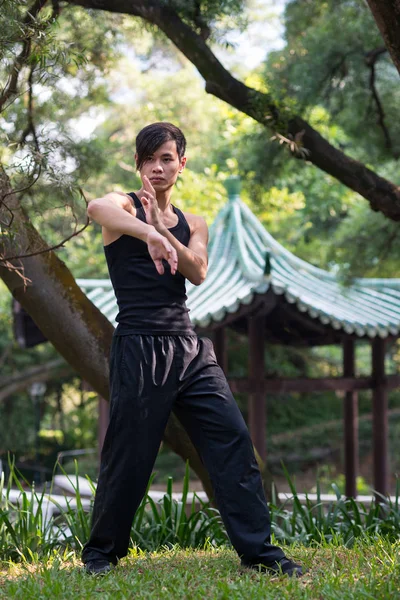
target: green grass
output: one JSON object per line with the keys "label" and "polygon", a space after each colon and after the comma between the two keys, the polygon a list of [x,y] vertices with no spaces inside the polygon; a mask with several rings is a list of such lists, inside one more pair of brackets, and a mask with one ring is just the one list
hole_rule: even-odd
{"label": "green grass", "polygon": [[[131,532],[133,545],[116,570],[103,579],[86,576],[79,561],[80,549],[89,536],[90,516],[80,504],[78,478],[75,487],[78,509],[67,508],[54,522],[44,522],[41,508],[42,494],[35,494],[33,489],[23,490],[12,462],[8,483],[0,480],[3,498],[0,508],[0,599],[13,598],[24,600],[91,599],[171,598],[204,599],[315,599],[319,600],[400,598],[400,481],[397,487],[395,501],[367,507],[341,496],[336,488],[337,501],[327,505],[299,500],[294,484],[286,473],[294,498],[289,506],[276,506],[276,500],[271,505],[274,535],[285,548],[287,554],[304,565],[309,572],[298,581],[241,569],[236,553],[226,545],[227,540],[218,512],[203,504],[198,511],[193,503],[188,514],[184,508],[189,487],[189,470],[186,466],[182,503],[172,500],[172,479],[168,481],[167,492],[161,502],[155,503],[146,495],[136,514]],[[21,503],[16,507],[8,499],[11,483],[21,489]],[[72,531],[60,540],[54,534],[57,524],[62,530],[66,524]],[[321,487],[317,483],[317,497]]]}
{"label": "green grass", "polygon": [[232,549],[183,550],[176,548],[150,553],[131,551],[129,556],[122,560],[114,571],[105,577],[93,577],[85,574],[76,554],[55,554],[49,559],[17,564],[11,563],[0,565],[0,598],[25,600],[98,599],[104,600],[141,599],[157,600],[175,598],[195,600],[244,599],[248,600],[291,599],[327,599],[331,600],[400,598],[400,542],[390,543],[382,538],[373,543],[357,542],[352,549],[328,545],[312,548],[297,546],[285,548],[286,553],[300,562],[309,570],[301,579],[279,578],[241,568],[237,556]]}

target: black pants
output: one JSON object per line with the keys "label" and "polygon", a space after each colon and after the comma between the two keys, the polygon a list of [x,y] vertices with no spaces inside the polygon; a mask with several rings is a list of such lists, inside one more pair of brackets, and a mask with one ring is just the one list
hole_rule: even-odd
{"label": "black pants", "polygon": [[110,421],[103,446],[100,471],[94,507],[91,535],[83,550],[82,562],[103,557],[114,563],[127,554],[133,517],[144,495],[171,410],[173,410],[187,431],[210,475],[217,504],[232,544],[245,563],[271,563],[285,556],[281,549],[270,544],[270,519],[259,471],[248,430],[223,373],[216,360],[211,340],[194,335],[184,336],[134,335],[114,336],[110,359]]}

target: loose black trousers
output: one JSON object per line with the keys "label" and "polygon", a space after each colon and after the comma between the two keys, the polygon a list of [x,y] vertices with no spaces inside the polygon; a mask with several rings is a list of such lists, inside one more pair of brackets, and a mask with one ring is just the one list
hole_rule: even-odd
{"label": "loose black trousers", "polygon": [[114,336],[110,359],[110,421],[102,450],[100,471],[94,506],[91,535],[82,552],[83,562],[104,557],[114,564],[127,553],[133,517],[144,495],[171,410],[175,413],[188,433],[210,475],[216,502],[232,544],[244,563],[271,563],[285,556],[281,549],[270,544],[270,518],[259,471],[248,430],[223,373],[216,360],[211,340],[194,335],[180,336],[133,335]]}

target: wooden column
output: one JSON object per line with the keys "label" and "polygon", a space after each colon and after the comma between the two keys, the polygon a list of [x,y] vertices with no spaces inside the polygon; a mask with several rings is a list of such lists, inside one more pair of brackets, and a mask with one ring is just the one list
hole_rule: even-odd
{"label": "wooden column", "polygon": [[[388,394],[385,376],[385,341],[380,338],[375,338],[372,343],[372,366],[373,388],[373,405],[372,409],[373,417],[373,445],[374,467],[374,488],[376,492],[385,495],[388,493]],[[377,495],[378,502],[381,498]]]}
{"label": "wooden column", "polygon": [[101,451],[103,446],[104,440],[108,425],[109,421],[109,403],[103,398],[99,396],[98,407],[99,412],[98,427],[98,455],[100,460]]}
{"label": "wooden column", "polygon": [[228,369],[227,347],[226,340],[226,327],[221,327],[216,329],[214,333],[214,345],[217,361],[220,366],[224,372],[227,377]]}
{"label": "wooden column", "polygon": [[[357,497],[356,479],[358,472],[358,397],[357,391],[346,391],[344,398],[343,412],[344,426],[344,451],[345,473],[345,493],[347,497]],[[355,345],[353,340],[345,339],[343,345],[343,377],[355,377]]]}
{"label": "wooden column", "polygon": [[249,381],[250,385],[249,402],[249,429],[255,447],[263,460],[266,461],[266,404],[264,380],[265,376],[265,368],[264,364],[265,356],[265,316],[258,316],[256,317],[249,317],[248,322],[249,352]]}

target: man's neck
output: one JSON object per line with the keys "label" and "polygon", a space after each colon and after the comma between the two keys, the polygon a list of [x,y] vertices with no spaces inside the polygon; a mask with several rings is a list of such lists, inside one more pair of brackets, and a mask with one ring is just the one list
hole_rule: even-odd
{"label": "man's neck", "polygon": [[[171,187],[164,191],[156,192],[156,197],[159,208],[162,213],[167,213],[171,210],[170,207],[171,203],[172,187]],[[142,193],[144,188],[140,188],[140,190],[136,194],[140,200]]]}
{"label": "man's neck", "polygon": [[156,197],[160,211],[164,213],[164,212],[168,212],[170,208],[172,191],[172,187],[164,191],[156,192]]}

